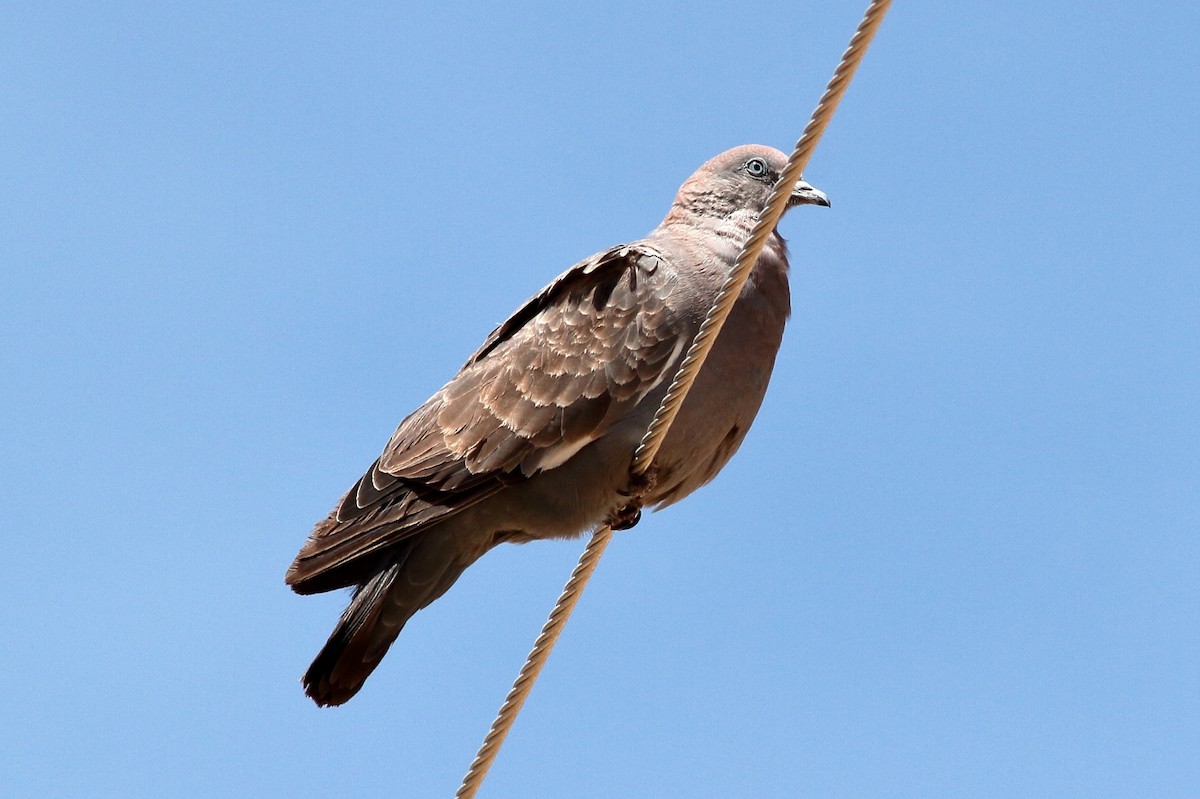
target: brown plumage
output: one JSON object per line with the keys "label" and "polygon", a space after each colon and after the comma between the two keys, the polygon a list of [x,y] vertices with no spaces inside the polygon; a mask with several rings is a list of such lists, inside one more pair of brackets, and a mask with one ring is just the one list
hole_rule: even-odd
{"label": "brown plumage", "polygon": [[[613,517],[629,502],[631,458],[680,362],[787,160],[775,149],[753,145],[731,149],[708,162],[682,186],[664,222],[643,240],[601,252],[564,272],[497,328],[451,381],[402,422],[377,461],[313,531],[288,571],[285,581],[302,595],[356,585],[355,597],[304,677],[305,691],[320,705],[339,705],[354,696],[413,613],[440,597],[469,565],[497,543],[577,535]],[[655,462],[656,480],[644,501],[652,507],[673,503],[712,478],[735,452],[761,404],[789,310],[786,249],[778,234],[773,234]],[[802,182],[793,194],[792,204],[829,204],[823,193]]]}

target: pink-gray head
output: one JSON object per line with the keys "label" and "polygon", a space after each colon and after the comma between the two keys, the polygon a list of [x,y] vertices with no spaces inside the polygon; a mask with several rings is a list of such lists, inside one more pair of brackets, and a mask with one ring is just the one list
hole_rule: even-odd
{"label": "pink-gray head", "polygon": [[[708,217],[727,218],[738,212],[751,212],[755,217],[764,208],[774,186],[787,164],[787,155],[773,148],[761,145],[744,145],[722,152],[703,165],[680,187],[667,220],[693,215]],[[788,207],[806,204],[830,206],[829,198],[822,192],[801,179],[797,184],[789,200]]]}

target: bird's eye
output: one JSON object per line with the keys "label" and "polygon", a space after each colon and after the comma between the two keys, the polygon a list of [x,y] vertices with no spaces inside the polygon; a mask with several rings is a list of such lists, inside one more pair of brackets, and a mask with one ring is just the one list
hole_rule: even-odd
{"label": "bird's eye", "polygon": [[758,158],[753,158],[746,163],[744,168],[751,177],[763,177],[767,171],[767,167],[764,161]]}

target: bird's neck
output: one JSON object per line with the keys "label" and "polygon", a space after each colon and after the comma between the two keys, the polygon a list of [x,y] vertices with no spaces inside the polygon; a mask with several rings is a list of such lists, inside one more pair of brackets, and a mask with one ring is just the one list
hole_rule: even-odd
{"label": "bird's neck", "polygon": [[[658,229],[666,231],[690,229],[710,235],[715,235],[727,245],[740,249],[750,237],[758,218],[758,212],[743,208],[719,214],[708,212],[704,208],[684,207],[676,203]],[[767,241],[767,247],[771,249],[782,249],[784,245],[776,230]]]}

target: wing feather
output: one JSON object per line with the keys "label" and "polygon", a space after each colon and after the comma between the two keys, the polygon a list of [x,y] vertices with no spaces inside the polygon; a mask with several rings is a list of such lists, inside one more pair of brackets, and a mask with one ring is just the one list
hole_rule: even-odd
{"label": "wing feather", "polygon": [[688,327],[667,303],[668,279],[658,268],[661,256],[648,245],[630,245],[607,250],[570,268],[494,330],[451,381],[399,425],[384,451],[328,517],[315,528],[288,573],[288,582],[299,590],[324,590],[354,581],[353,564],[476,503],[505,486],[562,464],[616,421],[668,375],[690,337]]}

